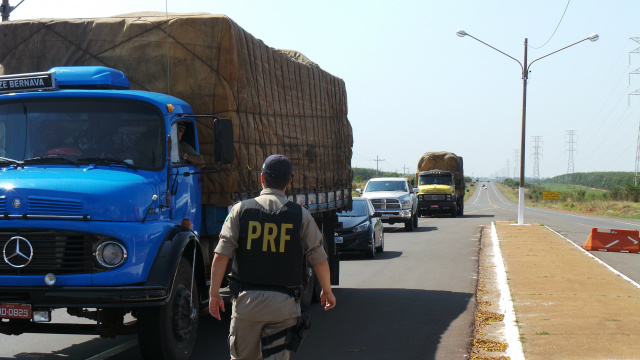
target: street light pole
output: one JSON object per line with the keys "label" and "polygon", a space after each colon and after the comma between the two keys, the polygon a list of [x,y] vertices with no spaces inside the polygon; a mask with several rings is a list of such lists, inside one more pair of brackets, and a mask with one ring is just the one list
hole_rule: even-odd
{"label": "street light pole", "polygon": [[518,225],[522,225],[524,222],[524,201],[525,193],[524,189],[525,183],[525,143],[526,121],[526,101],[528,73],[527,59],[528,39],[525,37],[524,44],[524,65],[521,64],[522,68],[523,89],[522,110],[521,139],[520,169],[519,195],[518,197],[519,201],[518,206]]}
{"label": "street light pole", "polygon": [[527,86],[528,75],[532,64],[541,59],[549,56],[567,48],[587,40],[593,42],[599,40],[599,35],[595,33],[586,38],[557,50],[534,60],[530,63],[527,63],[528,38],[524,38],[524,62],[522,63],[515,58],[484,42],[476,38],[462,30],[457,30],[456,35],[460,37],[468,36],[481,43],[493,49],[514,60],[520,65],[522,72],[523,88],[521,138],[520,171],[518,214],[518,225],[523,225],[524,221],[524,201],[525,193],[524,189],[525,181],[525,143],[526,121],[526,108]]}

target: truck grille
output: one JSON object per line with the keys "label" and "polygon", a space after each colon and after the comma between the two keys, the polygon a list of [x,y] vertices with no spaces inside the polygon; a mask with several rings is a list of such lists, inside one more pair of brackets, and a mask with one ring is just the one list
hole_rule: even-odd
{"label": "truck grille", "polygon": [[[101,270],[94,269],[92,251],[94,236],[82,233],[53,231],[1,231],[0,236],[0,247],[3,251],[3,255],[0,259],[0,275],[44,275],[48,273],[53,273],[57,275],[82,274],[93,273]],[[11,257],[17,250],[15,237],[22,237],[31,244],[32,253],[24,240],[20,241],[19,250],[24,256],[17,256]],[[15,265],[24,265],[27,261],[25,256],[33,255],[29,263],[22,267],[10,266],[9,261]]]}
{"label": "truck grille", "polygon": [[373,205],[376,210],[399,210],[402,208],[398,199],[371,199],[371,201]]}
{"label": "truck grille", "polygon": [[441,201],[445,200],[446,195],[420,195],[420,200],[426,200]]}

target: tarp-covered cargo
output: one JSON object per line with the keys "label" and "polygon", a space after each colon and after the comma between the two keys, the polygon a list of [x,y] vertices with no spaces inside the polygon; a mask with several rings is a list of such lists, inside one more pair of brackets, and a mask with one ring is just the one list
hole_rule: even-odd
{"label": "tarp-covered cargo", "polygon": [[463,190],[464,186],[463,159],[452,152],[441,151],[436,152],[425,152],[419,160],[417,168],[417,172],[431,170],[444,170],[453,172],[456,182],[455,186]]}
{"label": "tarp-covered cargo", "polygon": [[[293,194],[351,187],[352,130],[347,117],[347,101],[344,81],[328,73],[298,52],[273,49],[251,35],[226,16],[206,14],[168,14],[138,13],[108,18],[84,19],[47,19],[0,22],[0,63],[7,74],[45,71],[56,66],[100,65],[122,70],[131,82],[132,88],[170,94],[190,103],[196,114],[209,114],[233,119],[236,157],[232,166],[221,165],[224,171],[203,175],[202,200],[203,204],[228,205],[239,197],[256,196],[260,189],[260,171],[263,160],[272,153],[286,154],[294,165]],[[214,162],[214,147],[209,122],[199,119],[198,127],[200,151],[208,164]]]}

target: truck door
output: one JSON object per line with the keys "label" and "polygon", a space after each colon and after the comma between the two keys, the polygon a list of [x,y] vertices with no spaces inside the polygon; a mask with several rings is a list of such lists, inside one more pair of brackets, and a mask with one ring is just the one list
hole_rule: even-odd
{"label": "truck door", "polygon": [[201,204],[200,200],[201,192],[199,179],[200,175],[196,172],[197,168],[195,164],[188,160],[196,156],[200,158],[197,137],[195,122],[193,118],[180,118],[179,121],[173,121],[171,128],[171,172],[169,189],[172,200],[172,219],[178,223],[185,219],[191,220],[192,230],[199,232]]}

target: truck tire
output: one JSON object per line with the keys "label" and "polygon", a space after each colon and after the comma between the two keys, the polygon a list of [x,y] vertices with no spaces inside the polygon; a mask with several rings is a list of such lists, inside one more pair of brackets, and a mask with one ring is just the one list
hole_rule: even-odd
{"label": "truck tire", "polygon": [[414,214],[413,218],[414,224],[413,223],[414,227],[414,228],[418,228],[419,218],[418,214],[416,214],[418,213]]}
{"label": "truck tire", "polygon": [[[191,291],[192,267],[186,259],[182,258],[179,264],[168,303],[158,307],[143,308],[138,315],[138,340],[143,359],[182,360],[189,359],[195,345],[198,327],[198,314],[199,296],[197,286],[193,285],[193,295]],[[196,311],[193,317],[192,310]]]}
{"label": "truck tire", "polygon": [[458,210],[457,206],[454,206],[453,210],[451,212],[451,217],[455,217],[454,218],[457,216]]}

